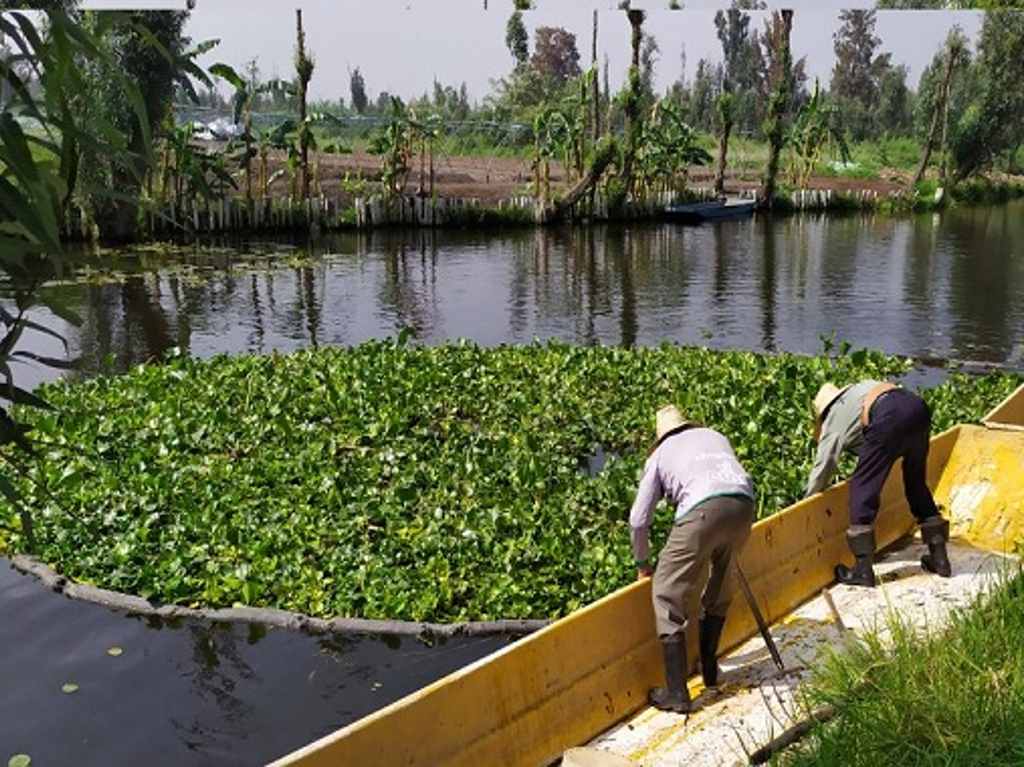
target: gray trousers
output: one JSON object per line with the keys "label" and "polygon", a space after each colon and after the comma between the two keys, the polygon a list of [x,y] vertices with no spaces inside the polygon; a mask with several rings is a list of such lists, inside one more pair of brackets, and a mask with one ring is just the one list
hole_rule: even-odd
{"label": "gray trousers", "polygon": [[662,641],[684,640],[690,620],[694,619],[699,599],[705,615],[725,617],[735,590],[734,576],[729,572],[733,557],[741,551],[749,536],[755,513],[754,501],[741,497],[723,496],[708,499],[692,509],[674,525],[667,541],[659,554],[652,589],[657,634]]}

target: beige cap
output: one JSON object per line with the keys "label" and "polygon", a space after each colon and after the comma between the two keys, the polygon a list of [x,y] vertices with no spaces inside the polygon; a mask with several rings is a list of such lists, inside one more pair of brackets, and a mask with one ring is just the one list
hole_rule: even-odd
{"label": "beige cap", "polygon": [[695,423],[686,419],[675,405],[666,405],[658,410],[656,416],[656,439],[659,441],[669,433],[682,427]]}
{"label": "beige cap", "polygon": [[822,424],[822,416],[829,406],[845,392],[850,387],[849,385],[839,388],[830,382],[826,382],[819,390],[813,401],[814,419],[813,439],[816,443],[820,439]]}
{"label": "beige cap", "polygon": [[814,399],[813,405],[816,418],[820,419],[825,410],[840,396],[850,387],[839,388],[829,381],[822,385]]}

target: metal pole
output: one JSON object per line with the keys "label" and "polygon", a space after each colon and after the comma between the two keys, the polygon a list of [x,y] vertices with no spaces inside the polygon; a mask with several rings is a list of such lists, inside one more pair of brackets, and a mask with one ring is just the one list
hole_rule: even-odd
{"label": "metal pole", "polygon": [[757,624],[762,637],[774,662],[780,671],[785,671],[784,663],[771,635],[767,624],[757,604],[753,593],[746,578],[739,565],[738,561],[733,560],[738,581]]}

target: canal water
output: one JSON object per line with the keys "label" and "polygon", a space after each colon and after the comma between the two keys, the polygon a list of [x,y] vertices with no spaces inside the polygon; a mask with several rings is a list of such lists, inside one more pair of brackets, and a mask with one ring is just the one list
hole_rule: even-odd
{"label": "canal water", "polygon": [[[666,341],[722,347],[818,353],[824,336],[920,358],[962,360],[1024,368],[1024,202],[996,208],[963,209],[906,218],[871,216],[760,218],[692,227],[663,225],[493,232],[382,232],[338,235],[301,243],[258,240],[169,249],[150,247],[95,254],[64,283],[47,287],[45,292],[83,320],[77,327],[38,309],[31,317],[62,332],[82,366],[73,376],[122,371],[176,349],[199,356],[353,344],[410,329],[416,339],[429,345],[463,337],[487,345],[555,339],[584,344],[648,345]],[[507,640],[455,640],[433,647],[405,639],[399,647],[369,637],[338,643],[288,632],[216,627],[194,622],[158,626],[56,595],[0,563],[0,680],[0,764],[13,753],[28,752],[37,764],[255,764],[281,755],[506,644]],[[50,357],[64,354],[56,339],[28,332],[21,347]],[[28,389],[58,374],[45,368],[20,366],[15,376]],[[80,685],[73,695],[60,692],[66,681]],[[117,659],[105,653],[113,645],[125,649]]]}
{"label": "canal water", "polygon": [[[183,620],[172,624],[147,621],[60,596],[0,560],[0,764],[5,765],[13,754],[27,753],[39,767],[138,765],[260,765],[298,748],[508,644],[507,638],[452,638],[429,646],[413,638],[317,637],[281,630]],[[73,693],[62,692],[67,683],[79,686]],[[122,651],[116,657],[107,653],[113,647]]]}
{"label": "canal water", "polygon": [[[138,249],[100,257],[72,283],[48,289],[49,294],[82,317],[77,328],[41,311],[35,316],[56,326],[69,340],[72,356],[83,358],[85,375],[159,358],[174,346],[193,354],[285,351],[320,345],[349,345],[411,329],[415,338],[430,345],[462,337],[487,345],[555,339],[584,344],[650,345],[666,341],[726,348],[820,352],[823,336],[917,357],[1024,365],[1024,203],[898,218],[879,216],[760,218],[692,227],[662,225],[490,233],[413,231],[339,235],[300,245],[255,241],[216,248],[190,248],[168,254]],[[42,334],[26,334],[26,348],[53,356],[64,353],[58,341]],[[36,368],[18,369],[22,382],[31,385],[56,373]]]}

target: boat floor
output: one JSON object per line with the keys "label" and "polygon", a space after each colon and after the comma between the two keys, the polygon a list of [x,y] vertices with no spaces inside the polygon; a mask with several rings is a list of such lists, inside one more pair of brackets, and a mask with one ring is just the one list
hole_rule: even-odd
{"label": "boat floor", "polygon": [[920,627],[935,630],[943,625],[954,608],[967,606],[1006,570],[1006,558],[959,543],[951,543],[948,550],[955,575],[947,580],[923,572],[918,561],[926,549],[918,540],[904,539],[902,547],[879,556],[875,568],[883,583],[878,589],[838,586],[829,590],[846,631],[838,626],[822,593],[770,628],[788,671],[778,672],[759,634],[722,658],[719,691],[704,690],[699,676],[690,680],[690,690],[700,708],[688,717],[647,708],[590,742],[590,748],[615,753],[645,767],[744,765],[749,763],[747,754],[764,745],[802,717],[797,707],[797,692],[820,656],[850,637],[876,630],[884,636],[890,611]]}

